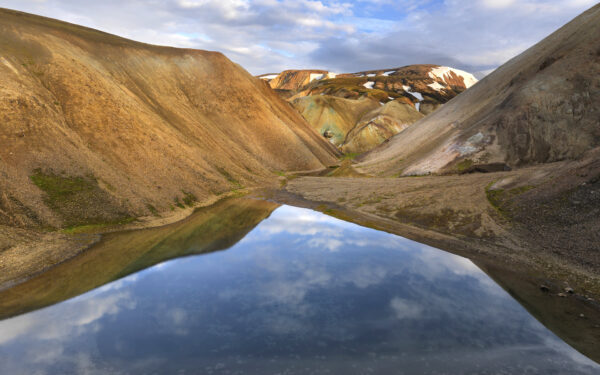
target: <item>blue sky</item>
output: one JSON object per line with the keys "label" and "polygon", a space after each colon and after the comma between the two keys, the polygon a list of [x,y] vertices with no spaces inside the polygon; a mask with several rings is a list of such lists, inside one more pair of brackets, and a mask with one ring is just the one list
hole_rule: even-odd
{"label": "blue sky", "polygon": [[285,69],[314,68],[340,72],[352,72],[369,69],[389,68],[418,63],[447,65],[473,72],[488,72],[537,42],[597,2],[593,0],[373,0],[344,1],[322,0],[16,0],[0,0],[0,6],[47,16],[95,28],[147,43],[221,51],[254,74],[277,72]]}

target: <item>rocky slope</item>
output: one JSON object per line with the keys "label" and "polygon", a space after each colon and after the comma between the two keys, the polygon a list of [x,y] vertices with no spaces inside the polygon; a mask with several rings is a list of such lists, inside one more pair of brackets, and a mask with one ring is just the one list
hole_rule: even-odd
{"label": "rocky slope", "polygon": [[360,153],[370,150],[416,121],[440,107],[441,105],[478,82],[471,74],[456,69],[434,65],[412,65],[400,68],[339,74],[318,70],[288,70],[278,74],[267,74],[258,77],[268,82],[270,86],[284,98],[288,99],[317,131],[345,152]]}
{"label": "rocky slope", "polygon": [[318,80],[335,78],[337,74],[322,70],[287,70],[277,74],[264,74],[257,77],[267,81],[271,87],[283,97],[288,98],[292,96],[313,81]]}
{"label": "rocky slope", "polygon": [[389,142],[366,155],[359,166],[361,170],[368,173],[388,175],[401,174],[406,175],[492,169],[503,169],[532,164],[579,158],[587,151],[600,145],[600,15],[600,5],[596,5],[533,47],[508,62],[461,95],[453,99],[442,108],[395,137]]}
{"label": "rocky slope", "polygon": [[236,189],[273,183],[276,171],[318,169],[336,162],[337,150],[317,133],[263,81],[253,77],[220,53],[146,45],[90,29],[29,14],[0,9],[0,213],[0,225],[31,227],[63,227],[126,222],[137,216],[172,210]]}

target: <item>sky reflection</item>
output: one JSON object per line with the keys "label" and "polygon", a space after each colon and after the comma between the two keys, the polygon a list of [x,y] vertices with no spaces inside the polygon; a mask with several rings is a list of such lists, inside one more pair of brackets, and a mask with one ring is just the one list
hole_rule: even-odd
{"label": "sky reflection", "polygon": [[215,374],[334,374],[403,373],[444,374],[526,373],[531,374],[597,374],[600,367],[573,350],[538,322],[469,260],[396,236],[351,224],[305,209],[282,206],[228,251],[178,259],[160,264],[57,305],[0,322],[0,374],[144,374],[148,373]]}

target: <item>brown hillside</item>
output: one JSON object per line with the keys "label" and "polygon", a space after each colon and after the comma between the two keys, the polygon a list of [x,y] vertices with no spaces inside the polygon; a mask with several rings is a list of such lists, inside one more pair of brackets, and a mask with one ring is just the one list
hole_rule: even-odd
{"label": "brown hillside", "polygon": [[281,100],[264,82],[253,77],[220,53],[146,45],[90,29],[50,19],[9,10],[0,9],[0,204],[0,225],[37,226],[67,226],[124,222],[135,216],[169,210],[231,190],[273,182],[275,171],[318,169],[335,162],[336,149],[314,131],[289,105]]}
{"label": "brown hillside", "polygon": [[[323,70],[286,70],[276,75],[271,79],[266,79],[264,75],[259,77],[268,81],[269,85],[283,97],[288,98],[307,85],[312,81],[316,79],[321,79],[330,77],[328,72]],[[267,75],[266,77],[270,78],[271,76]]]}
{"label": "brown hillside", "polygon": [[400,173],[406,175],[458,171],[480,165],[515,166],[579,158],[587,151],[600,145],[600,42],[600,5],[596,5],[533,47],[508,62],[467,91],[449,102],[442,108],[395,137],[388,143],[374,150],[364,157],[360,169],[365,172],[388,175]]}

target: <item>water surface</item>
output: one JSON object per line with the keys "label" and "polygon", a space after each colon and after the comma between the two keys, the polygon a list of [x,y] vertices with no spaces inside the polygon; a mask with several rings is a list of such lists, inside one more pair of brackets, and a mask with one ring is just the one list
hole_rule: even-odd
{"label": "water surface", "polygon": [[[241,240],[226,251],[184,257],[158,264],[58,304],[0,321],[0,374],[372,374],[599,374],[600,367],[568,346],[536,320],[469,260],[390,234],[347,223],[310,210],[281,206],[244,237],[234,231]],[[201,236],[216,225],[193,223],[169,239],[152,241],[152,250],[127,263],[127,272],[134,272],[150,256],[154,265],[157,254],[193,254],[219,248]],[[127,236],[120,236],[124,248],[128,248]],[[91,278],[103,271],[97,265]],[[84,284],[85,273],[75,279]],[[218,241],[231,246],[224,238]],[[232,213],[228,205],[222,209]]]}

